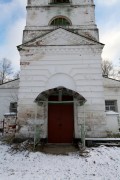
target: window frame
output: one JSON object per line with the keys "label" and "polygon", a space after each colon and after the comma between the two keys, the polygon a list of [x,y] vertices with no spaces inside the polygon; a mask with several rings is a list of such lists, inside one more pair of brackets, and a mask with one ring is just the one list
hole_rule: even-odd
{"label": "window frame", "polygon": [[17,102],[10,102],[10,104],[9,109],[10,113],[17,113]]}
{"label": "window frame", "polygon": [[[70,21],[71,20],[64,16],[57,16],[53,18],[52,18],[49,23],[49,26],[64,26],[62,27],[67,26],[72,26],[72,22]],[[55,25],[55,22],[53,25],[52,22],[56,20],[56,21],[60,20],[61,18],[62,22],[60,25],[59,23]],[[65,21],[69,23],[67,24],[61,24]]]}
{"label": "window frame", "polygon": [[105,100],[105,111],[108,112],[106,111],[111,111],[118,112],[118,109],[117,100]]}

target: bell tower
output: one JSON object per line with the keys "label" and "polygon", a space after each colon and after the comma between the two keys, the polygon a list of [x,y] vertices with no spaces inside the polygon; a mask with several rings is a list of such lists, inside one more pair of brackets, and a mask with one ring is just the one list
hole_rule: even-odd
{"label": "bell tower", "polygon": [[[50,123],[50,119],[49,112],[57,113],[54,110],[59,102],[67,105],[65,97],[72,96],[70,103],[74,104],[74,109],[72,122],[70,128],[72,128],[70,137],[77,139],[81,138],[83,124],[86,129],[87,137],[104,137],[106,132],[105,109],[103,81],[101,66],[101,55],[104,44],[99,42],[99,36],[97,27],[95,23],[95,6],[93,0],[28,0],[27,5],[27,13],[26,24],[23,36],[23,44],[19,45],[18,49],[21,57],[20,61],[21,71],[18,100],[18,110],[19,134],[28,137],[28,136],[32,137],[35,135],[34,126],[35,119],[37,120],[36,124],[41,128],[43,133],[41,137],[46,139],[50,139],[49,128],[50,126],[54,127],[54,122]],[[55,107],[52,111],[49,105],[51,104],[50,99],[54,95],[54,100],[53,104],[56,103]],[[59,122],[57,128],[62,127],[64,132],[67,136],[64,125],[59,126]],[[61,115],[66,113],[64,110],[64,113],[60,113],[58,119],[60,119]],[[57,103],[55,98],[56,94],[59,101]],[[85,103],[85,114],[84,112],[83,99]]]}
{"label": "bell tower", "polygon": [[62,27],[78,34],[87,36],[89,38],[99,41],[98,31],[97,27],[95,23],[95,6],[93,0],[28,0],[27,5],[27,15],[26,26],[24,32],[23,38],[23,42],[26,42],[34,38],[38,37],[47,33],[54,30],[59,27]]}

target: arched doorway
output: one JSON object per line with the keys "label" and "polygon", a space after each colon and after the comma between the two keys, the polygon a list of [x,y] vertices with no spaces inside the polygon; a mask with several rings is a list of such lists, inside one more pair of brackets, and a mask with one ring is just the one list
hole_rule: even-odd
{"label": "arched doorway", "polygon": [[75,128],[75,123],[74,104],[74,103],[76,99],[78,103],[82,103],[85,102],[85,98],[78,93],[72,90],[68,89],[64,87],[58,87],[56,88],[50,89],[41,93],[36,99],[35,101],[41,103],[47,102],[48,108],[48,128],[47,126],[48,132],[48,143],[72,143],[74,138]]}

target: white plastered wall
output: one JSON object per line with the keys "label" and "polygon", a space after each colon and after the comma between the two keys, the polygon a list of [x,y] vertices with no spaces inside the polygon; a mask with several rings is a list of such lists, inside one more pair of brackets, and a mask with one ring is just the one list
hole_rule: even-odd
{"label": "white plastered wall", "polygon": [[[57,47],[52,47],[30,49],[29,53],[35,52],[34,56],[30,57],[25,55],[25,52],[22,53],[22,57],[21,62],[29,61],[30,65],[22,65],[21,77],[19,95],[19,112],[20,122],[22,125],[26,124],[26,118],[30,118],[34,120],[34,101],[37,96],[48,88],[52,88],[54,86],[58,86],[59,82],[56,78],[54,79],[55,75],[59,80],[60,74],[64,75],[65,73],[67,77],[71,77],[73,80],[75,85],[74,87],[78,93],[82,95],[87,101],[85,107],[86,115],[85,113],[86,123],[87,136],[92,137],[90,136],[96,137],[105,136],[105,109],[103,87],[103,81],[101,73],[101,57],[100,55],[101,51],[94,47],[92,50],[89,46],[77,48],[75,47]],[[80,138],[80,127],[83,120],[83,111],[82,107],[78,107],[77,111],[78,117],[77,116],[78,126],[78,131],[76,134],[76,138]],[[68,86],[68,88],[72,88],[72,83],[67,85],[67,81],[63,78],[63,83],[60,78],[60,85]],[[53,78],[49,84],[49,79],[53,77]],[[46,133],[44,132],[44,138]],[[46,116],[44,113],[44,117]]]}
{"label": "white plastered wall", "polygon": [[[52,7],[48,9],[47,7],[29,7],[27,10],[27,15],[26,26],[48,26],[51,19],[52,19],[57,16],[64,16],[68,18],[69,18],[72,23],[73,26],[77,26],[79,25],[84,26],[88,26],[85,28],[89,28],[90,25],[94,25],[92,26],[95,27],[95,21],[94,10],[94,6],[89,6],[85,8],[84,6],[80,7],[79,6],[75,8],[73,7],[69,7],[55,6],[57,7]],[[79,16],[76,15],[79,14]]]}
{"label": "white plastered wall", "polygon": [[103,78],[104,84],[104,88],[105,100],[117,100],[117,106],[118,112],[120,115],[120,82],[118,81],[106,78]]}
{"label": "white plastered wall", "polygon": [[10,103],[13,102],[17,102],[18,100],[18,94],[19,80],[14,80],[16,81],[9,82],[2,85],[0,85],[0,121],[3,120],[4,116],[5,113],[9,113]]}

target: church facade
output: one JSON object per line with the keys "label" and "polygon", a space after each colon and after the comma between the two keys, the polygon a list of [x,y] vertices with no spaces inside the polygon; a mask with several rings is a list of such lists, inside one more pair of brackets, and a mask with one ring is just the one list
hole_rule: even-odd
{"label": "church facade", "polygon": [[104,45],[99,42],[99,33],[95,21],[95,6],[93,0],[39,0],[28,0],[27,7],[27,16],[25,29],[23,35],[23,43],[17,47],[21,56],[20,60],[21,70],[18,94],[18,117],[17,121],[18,127],[16,137],[34,138],[35,133],[39,133],[40,137],[47,140],[48,143],[69,143],[73,142],[73,139],[79,139],[86,134],[86,137],[106,137],[107,128],[106,123],[105,102],[103,80],[101,66],[101,55]]}

